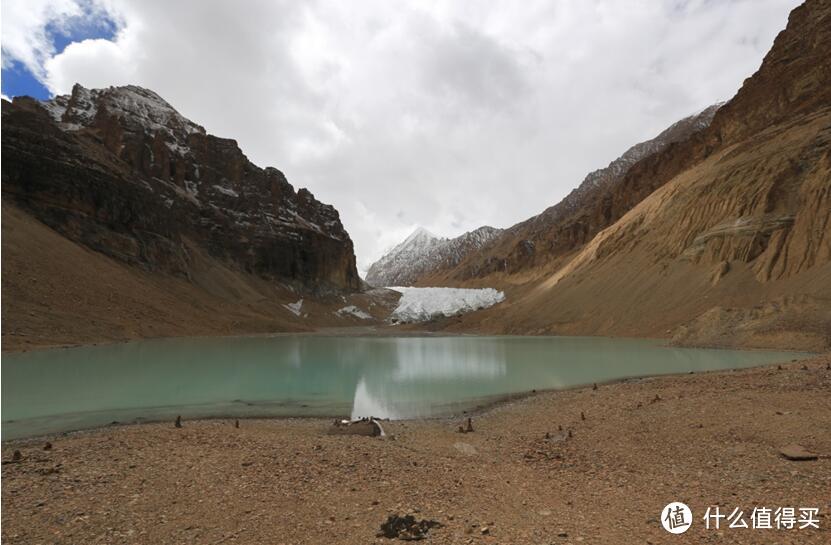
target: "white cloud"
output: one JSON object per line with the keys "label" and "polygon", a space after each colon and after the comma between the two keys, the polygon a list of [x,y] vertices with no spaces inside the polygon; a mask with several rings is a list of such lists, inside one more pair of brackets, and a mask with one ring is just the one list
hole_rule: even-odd
{"label": "white cloud", "polygon": [[77,2],[70,0],[3,0],[2,5],[2,67],[7,68],[13,60],[18,61],[37,77],[43,78],[45,74],[43,67],[44,62],[55,53],[51,37],[47,31],[47,24],[59,29],[65,26],[70,19],[81,14],[81,9]]}
{"label": "white cloud", "polygon": [[154,89],[189,117],[217,135],[237,139],[245,153],[259,165],[280,167],[295,186],[308,186],[318,198],[336,205],[354,241],[361,270],[418,223],[441,235],[455,235],[485,224],[503,227],[526,218],[561,199],[589,171],[605,165],[632,144],[651,137],[681,117],[734,94],[744,78],[753,73],[798,0],[765,0],[636,2],[567,0],[561,2],[387,1],[245,2],[103,0],[97,4],[121,27],[113,40],[80,41],[56,56],[42,41],[40,22],[73,10],[58,2],[47,17],[22,13],[18,2],[11,17],[3,0],[3,46],[6,53],[6,26],[24,28],[33,40],[15,38],[8,54],[36,65],[52,92],[66,93],[76,81],[92,88],[130,82]]}

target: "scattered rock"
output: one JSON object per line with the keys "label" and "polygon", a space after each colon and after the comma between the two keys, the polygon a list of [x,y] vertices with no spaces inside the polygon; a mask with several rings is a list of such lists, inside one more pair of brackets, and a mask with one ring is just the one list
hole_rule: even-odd
{"label": "scattered rock", "polygon": [[333,435],[357,435],[375,437],[382,435],[382,429],[374,418],[363,418],[355,421],[341,420],[335,420],[332,427],[329,427],[328,434]]}
{"label": "scattered rock", "polygon": [[458,431],[460,433],[469,433],[474,431],[472,424],[472,420],[471,418],[467,418],[466,426],[459,426]]}
{"label": "scattered rock", "polygon": [[584,412],[581,411],[580,416],[581,416],[581,420],[585,421],[586,420],[586,416],[585,416]]}
{"label": "scattered rock", "polygon": [[380,531],[376,537],[384,537],[390,539],[398,539],[407,541],[424,539],[428,531],[432,528],[442,527],[443,525],[437,521],[425,519],[418,521],[411,515],[401,516],[394,514],[388,517],[387,521],[381,524]]}
{"label": "scattered rock", "polygon": [[240,423],[239,419],[236,419],[235,422],[235,428],[239,429],[238,428],[240,427]]}
{"label": "scattered rock", "polygon": [[780,454],[787,459],[793,461],[806,461],[818,459],[818,455],[809,451],[802,446],[797,444],[789,444],[779,450]]}
{"label": "scattered rock", "polygon": [[598,388],[597,384],[595,383],[593,383],[593,385],[592,389],[596,391]]}
{"label": "scattered rock", "polygon": [[711,283],[714,285],[718,283],[724,275],[726,275],[730,270],[730,264],[726,261],[722,261],[716,266],[711,275]]}
{"label": "scattered rock", "polygon": [[475,447],[467,443],[457,442],[452,446],[461,453],[470,456],[476,455],[477,451]]}
{"label": "scattered rock", "polygon": [[175,427],[178,428],[182,428],[182,423],[181,416],[177,416],[176,420],[175,421]]}
{"label": "scattered rock", "polygon": [[486,535],[487,535],[491,532],[490,531],[489,527],[485,526],[480,529],[481,534]]}
{"label": "scattered rock", "polygon": [[48,451],[52,450],[52,446],[51,442],[46,442],[43,448],[44,451]]}
{"label": "scattered rock", "polygon": [[15,463],[22,461],[22,455],[20,451],[18,450],[14,450],[11,461]]}

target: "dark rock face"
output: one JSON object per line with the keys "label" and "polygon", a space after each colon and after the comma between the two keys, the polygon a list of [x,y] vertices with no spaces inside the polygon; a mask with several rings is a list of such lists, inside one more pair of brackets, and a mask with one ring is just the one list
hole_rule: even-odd
{"label": "dark rock face", "polygon": [[2,195],[63,235],[94,250],[145,269],[189,277],[196,253],[204,252],[233,268],[307,290],[356,290],[360,288],[352,243],[333,207],[318,202],[308,190],[295,191],[277,168],[259,168],[248,160],[233,140],[215,137],[187,119],[152,91],[134,86],[89,90],[76,84],[71,94],[42,103],[26,96],[2,105]]}

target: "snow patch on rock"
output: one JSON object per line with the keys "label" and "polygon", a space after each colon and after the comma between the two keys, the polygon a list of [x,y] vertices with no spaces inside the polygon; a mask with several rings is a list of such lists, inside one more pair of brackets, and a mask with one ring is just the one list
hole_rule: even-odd
{"label": "snow patch on rock", "polygon": [[391,287],[402,294],[397,307],[390,316],[390,321],[407,323],[427,321],[442,316],[452,316],[490,307],[505,300],[504,293],[493,288],[471,289],[437,287],[433,288]]}
{"label": "snow patch on rock", "polygon": [[236,198],[240,195],[235,191],[233,189],[224,187],[219,185],[214,185],[213,187],[220,193],[225,195],[228,196]]}
{"label": "snow patch on rock", "polygon": [[371,315],[354,305],[350,305],[335,311],[335,314],[339,316],[350,315],[363,320],[372,319]]}
{"label": "snow patch on rock", "polygon": [[303,302],[302,298],[296,302],[283,305],[286,309],[293,313],[296,316],[300,316],[302,308]]}

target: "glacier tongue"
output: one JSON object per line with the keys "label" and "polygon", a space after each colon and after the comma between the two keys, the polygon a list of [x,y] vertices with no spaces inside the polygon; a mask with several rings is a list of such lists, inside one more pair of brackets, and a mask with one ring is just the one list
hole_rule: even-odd
{"label": "glacier tongue", "polygon": [[442,316],[451,316],[490,307],[505,300],[504,293],[491,288],[475,289],[450,288],[442,287],[425,288],[405,287],[391,287],[394,291],[399,291],[402,295],[397,307],[390,316],[392,322],[418,322],[427,321]]}

